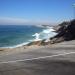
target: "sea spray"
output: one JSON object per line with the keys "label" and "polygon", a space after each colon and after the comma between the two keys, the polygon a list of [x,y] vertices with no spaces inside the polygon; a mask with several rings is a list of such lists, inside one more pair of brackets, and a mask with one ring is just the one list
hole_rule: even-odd
{"label": "sea spray", "polygon": [[37,41],[42,40],[40,38],[40,34],[38,33],[33,34],[35,35],[31,35],[36,37],[35,38],[33,41]]}

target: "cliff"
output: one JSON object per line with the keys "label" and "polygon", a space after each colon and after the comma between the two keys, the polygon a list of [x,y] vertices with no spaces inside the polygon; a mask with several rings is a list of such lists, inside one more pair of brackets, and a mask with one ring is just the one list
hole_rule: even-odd
{"label": "cliff", "polygon": [[64,41],[74,40],[75,38],[75,19],[69,22],[64,22],[60,24],[56,27],[55,26],[56,32],[57,32],[59,33],[55,36],[51,38],[51,43],[56,43]]}
{"label": "cliff", "polygon": [[60,24],[56,26],[54,26],[54,28],[58,34],[55,36],[49,39],[51,40],[47,42],[45,42],[45,39],[40,41],[34,41],[28,44],[27,45],[27,46],[36,45],[40,46],[41,45],[45,45],[59,43],[60,42],[74,40],[75,38],[75,18],[74,20],[67,22],[63,22]]}

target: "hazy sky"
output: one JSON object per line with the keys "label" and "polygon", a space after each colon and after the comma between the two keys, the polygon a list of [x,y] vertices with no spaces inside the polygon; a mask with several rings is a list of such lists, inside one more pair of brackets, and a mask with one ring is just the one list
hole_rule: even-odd
{"label": "hazy sky", "polygon": [[38,24],[47,23],[51,23],[55,22],[54,23],[64,20],[68,20],[73,18],[73,9],[72,4],[74,4],[75,2],[75,0],[0,0],[0,24],[26,24],[30,23],[28,24],[32,23],[36,24],[36,23]]}

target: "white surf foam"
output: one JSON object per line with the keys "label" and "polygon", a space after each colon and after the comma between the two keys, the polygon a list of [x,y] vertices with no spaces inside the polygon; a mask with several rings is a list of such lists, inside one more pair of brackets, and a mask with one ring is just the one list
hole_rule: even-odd
{"label": "white surf foam", "polygon": [[33,35],[31,35],[35,37],[36,38],[32,41],[37,41],[41,40],[46,39],[46,42],[51,40],[48,39],[56,35],[57,34],[53,28],[54,27],[50,27],[46,29],[45,29],[41,32],[40,33],[36,33]]}
{"label": "white surf foam", "polygon": [[11,48],[9,49],[20,47],[25,45],[29,43],[30,42],[26,42],[24,43],[12,46],[4,47],[0,47],[1,48]]}
{"label": "white surf foam", "polygon": [[30,40],[27,42],[13,46],[5,47],[2,48],[13,48],[20,47],[34,41],[39,41],[45,39],[46,39],[45,42],[46,42],[50,41],[49,37],[50,38],[56,35],[57,34],[53,28],[54,27],[50,27],[46,29],[42,29],[44,30],[42,32],[33,34],[32,37],[34,37],[34,39]]}
{"label": "white surf foam", "polygon": [[33,34],[35,35],[31,35],[36,37],[35,38],[33,41],[37,41],[42,40],[40,38],[40,34],[38,33]]}

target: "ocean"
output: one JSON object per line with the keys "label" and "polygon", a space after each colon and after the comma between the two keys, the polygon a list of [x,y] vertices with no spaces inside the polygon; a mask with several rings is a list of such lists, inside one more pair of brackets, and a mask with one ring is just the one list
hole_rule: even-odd
{"label": "ocean", "polygon": [[17,47],[28,44],[29,42],[36,41],[44,39],[48,39],[48,38],[53,36],[57,34],[54,32],[53,33],[53,28],[51,27],[47,28],[41,27],[34,25],[36,26],[32,25],[0,25],[0,47],[3,48],[12,48]]}

